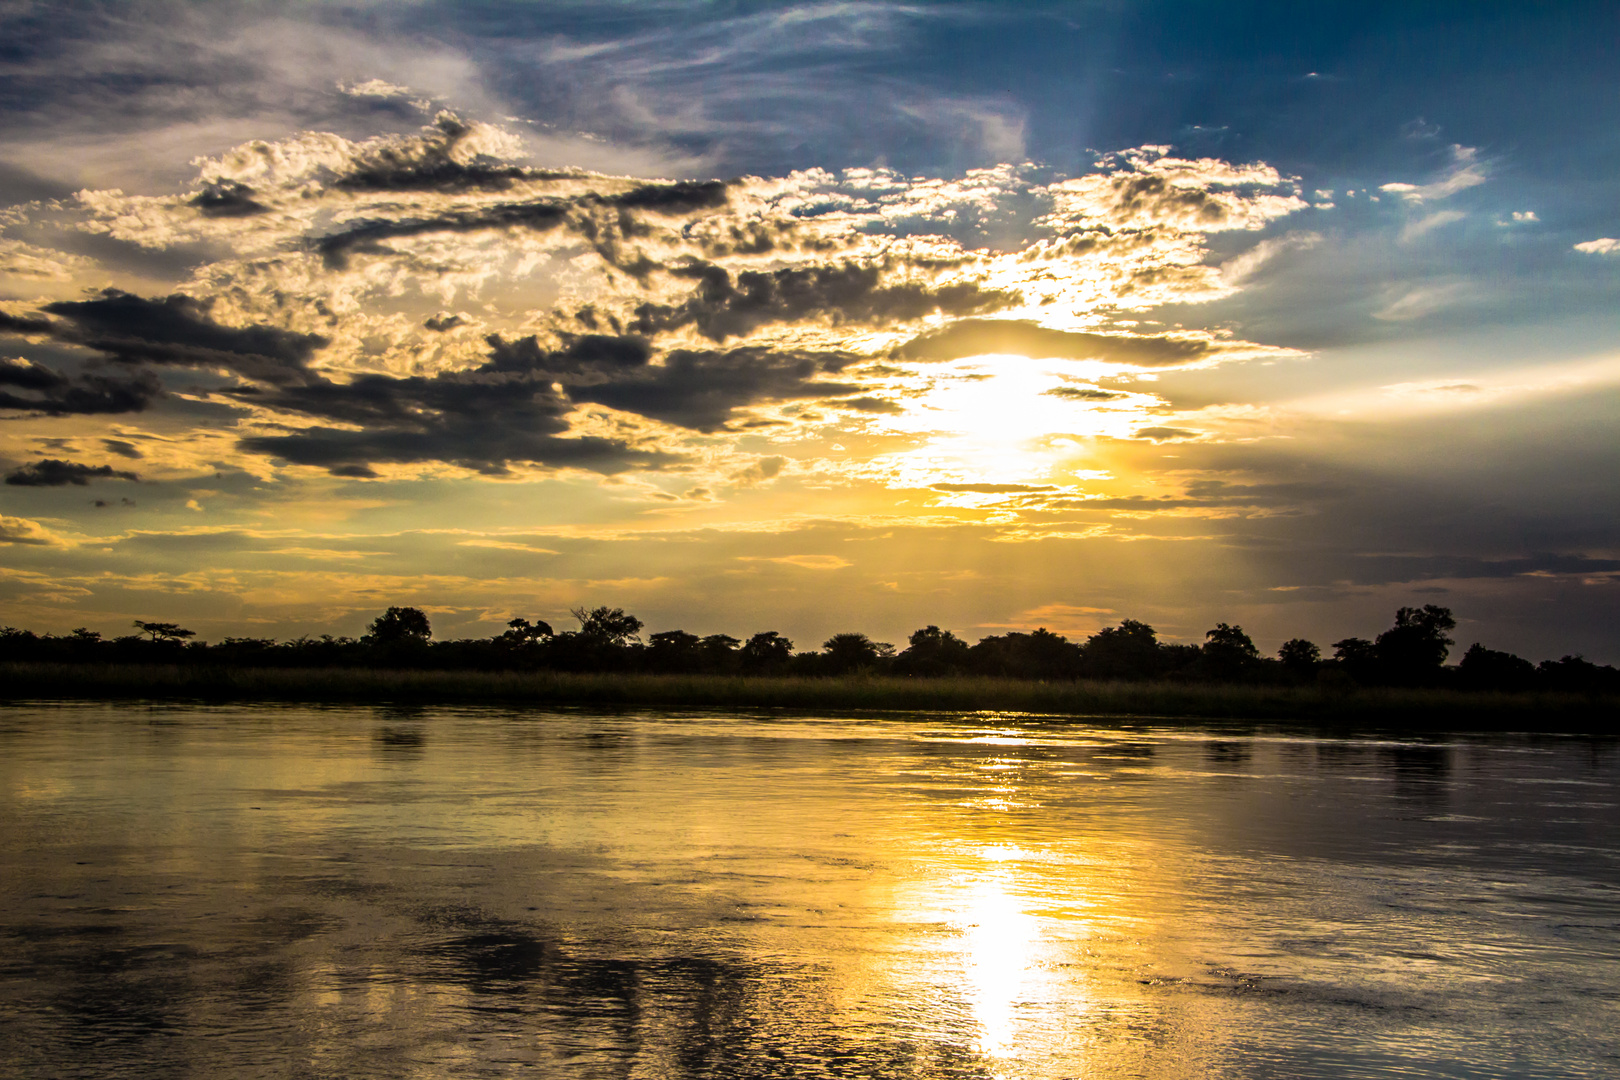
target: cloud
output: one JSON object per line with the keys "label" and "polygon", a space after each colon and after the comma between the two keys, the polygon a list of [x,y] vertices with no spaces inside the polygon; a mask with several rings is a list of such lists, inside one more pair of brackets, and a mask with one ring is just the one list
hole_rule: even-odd
{"label": "cloud", "polygon": [[1187,160],[1168,156],[1166,147],[1147,146],[1111,155],[1103,160],[1104,171],[1054,183],[1050,189],[1056,207],[1050,220],[1071,226],[1104,225],[1113,228],[1170,227],[1196,233],[1260,229],[1273,220],[1309,206],[1295,194],[1277,195],[1270,191],[1290,183],[1273,168],[1262,164],[1236,166],[1214,159]]}
{"label": "cloud", "polygon": [[53,534],[38,523],[28,519],[0,515],[0,544],[43,545],[52,545],[60,542]]}
{"label": "cloud", "polygon": [[102,438],[102,444],[110,452],[126,458],[138,459],[143,457],[142,452],[132,443],[126,440],[107,438]]}
{"label": "cloud", "polygon": [[[770,455],[759,459],[751,465],[732,476],[733,481],[741,486],[748,487],[757,485],[773,479],[781,474],[788,461],[781,455]],[[688,492],[689,497],[700,497],[692,492]],[[703,490],[703,496],[707,496],[708,492]]]}
{"label": "cloud", "polygon": [[116,470],[107,465],[93,466],[56,459],[43,459],[23,466],[4,477],[4,484],[15,486],[53,487],[70,485],[86,486],[94,479],[119,479],[138,482],[139,476],[133,472]]}
{"label": "cloud", "polygon": [[1155,442],[1174,441],[1200,438],[1203,433],[1193,430],[1168,426],[1152,426],[1137,429],[1134,434],[1135,438],[1150,440]]}
{"label": "cloud", "polygon": [[1059,386],[1043,392],[1044,396],[1051,396],[1069,400],[1095,402],[1118,400],[1129,396],[1125,394],[1089,386]]}
{"label": "cloud", "polygon": [[155,301],[108,287],[94,300],[47,303],[42,310],[65,321],[12,320],[13,326],[0,321],[0,331],[15,333],[44,333],[60,341],[91,349],[118,363],[223,368],[247,378],[277,384],[302,382],[311,377],[307,367],[316,350],[328,342],[324,337],[285,330],[269,325],[234,327],[219,324],[208,317],[209,304],[179,293]]}
{"label": "cloud", "polygon": [[930,485],[932,490],[955,493],[1000,494],[1056,491],[1056,487],[1051,485],[1002,484],[984,483],[939,483]]}
{"label": "cloud", "polygon": [[1427,317],[1467,299],[1474,295],[1474,287],[1467,282],[1452,282],[1443,284],[1415,287],[1392,299],[1380,309],[1373,312],[1375,318],[1387,321],[1408,321]]}
{"label": "cloud", "polygon": [[408,87],[396,85],[376,77],[365,81],[349,84],[339,83],[338,88],[342,93],[356,97],[369,97],[386,98],[408,96],[411,92]]}
{"label": "cloud", "polygon": [[1398,196],[1407,202],[1419,203],[1444,199],[1469,188],[1483,184],[1488,180],[1488,169],[1479,159],[1475,148],[1452,145],[1452,162],[1439,178],[1425,185],[1416,185],[1404,182],[1395,182],[1382,185],[1379,190]]}
{"label": "cloud", "polygon": [[111,414],[143,411],[163,394],[161,382],[151,372],[141,371],[121,379],[93,373],[70,377],[43,366],[13,359],[0,359],[0,408],[57,417],[70,415]]}
{"label": "cloud", "polygon": [[738,556],[738,561],[759,562],[767,562],[796,567],[809,570],[835,570],[847,568],[853,565],[850,561],[837,556],[809,554],[773,557],[751,556]]}
{"label": "cloud", "polygon": [[704,261],[670,268],[672,277],[696,279],[700,284],[691,296],[677,304],[641,304],[628,328],[638,333],[651,334],[691,326],[714,342],[748,334],[763,324],[817,319],[838,325],[846,323],[888,325],[940,313],[952,316],[979,314],[1011,306],[1017,298],[1008,292],[986,290],[973,281],[934,286],[917,282],[882,285],[879,267],[851,263],[742,272],[734,280],[725,268]]}
{"label": "cloud", "polygon": [[1607,256],[1620,254],[1620,239],[1610,238],[1600,238],[1575,244],[1573,249],[1583,253]]}
{"label": "cloud", "polygon": [[1010,353],[1029,357],[1103,361],[1138,367],[1169,367],[1194,363],[1217,352],[1217,346],[1205,339],[1191,337],[1151,336],[1136,337],[1050,329],[1024,320],[962,320],[943,329],[921,335],[894,350],[896,357],[915,360],[945,361],[986,354]]}
{"label": "cloud", "polygon": [[1462,220],[1467,216],[1460,211],[1446,210],[1429,214],[1404,226],[1398,238],[1403,242],[1410,242],[1437,228]]}
{"label": "cloud", "polygon": [[269,212],[269,207],[253,199],[254,189],[248,185],[233,181],[217,181],[207,185],[187,202],[207,218],[238,218],[249,217]]}

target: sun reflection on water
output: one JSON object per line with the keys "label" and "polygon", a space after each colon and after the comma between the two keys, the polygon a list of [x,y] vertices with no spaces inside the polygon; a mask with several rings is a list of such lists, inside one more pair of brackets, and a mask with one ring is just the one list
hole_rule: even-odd
{"label": "sun reflection on water", "polygon": [[968,995],[977,1029],[976,1050],[990,1058],[1014,1057],[1017,1049],[1018,1010],[1025,981],[1039,935],[1039,920],[1025,911],[1021,900],[1012,889],[1012,872],[1002,871],[971,883],[962,891],[965,904],[963,934]]}

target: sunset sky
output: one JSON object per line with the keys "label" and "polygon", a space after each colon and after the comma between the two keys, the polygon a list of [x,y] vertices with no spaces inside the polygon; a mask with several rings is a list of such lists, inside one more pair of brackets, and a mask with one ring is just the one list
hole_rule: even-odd
{"label": "sunset sky", "polygon": [[492,635],[516,615],[571,629],[576,605],[626,607],[655,631],[786,633],[802,650],[846,629],[897,642],[926,622],[977,638],[1038,625],[1078,638],[1130,616],[1189,642],[1220,620],[1242,624],[1266,653],[1289,637],[1373,636],[1402,604],[1441,603],[1457,613],[1457,638],[1531,656],[1620,660],[1620,85],[1613,66],[1620,11],[1614,4],[862,3],[3,3],[0,20],[0,624],[123,634],[133,618],[178,621],[204,637],[357,634],[386,605],[423,607],[440,638]]}

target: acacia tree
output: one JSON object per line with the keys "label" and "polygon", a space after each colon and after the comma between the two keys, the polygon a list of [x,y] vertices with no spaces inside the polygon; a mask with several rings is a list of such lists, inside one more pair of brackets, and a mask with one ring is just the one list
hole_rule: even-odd
{"label": "acacia tree", "polygon": [[[179,643],[188,638],[195,636],[195,632],[188,629],[181,628],[177,623],[149,622],[134,619],[133,625],[149,635],[154,643],[159,641]],[[79,635],[81,631],[75,630],[75,636]]]}

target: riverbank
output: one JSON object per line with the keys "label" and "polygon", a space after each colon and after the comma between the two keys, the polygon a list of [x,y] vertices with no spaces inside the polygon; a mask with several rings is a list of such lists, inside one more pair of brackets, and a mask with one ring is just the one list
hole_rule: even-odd
{"label": "riverbank", "polygon": [[85,665],[12,663],[0,665],[0,701],[111,699],[233,701],[258,700],[393,703],[480,703],[540,706],[578,705],[678,709],[754,708],[791,710],[1009,712],[1079,716],[1162,717],[1281,721],[1421,730],[1513,730],[1620,735],[1620,699],[1561,694],[1468,693],[1440,690],[1303,686],[1257,686],[1126,682],[1040,682],[980,677],[910,678],[880,677],[819,678],[426,670],[264,668],[167,665]]}

